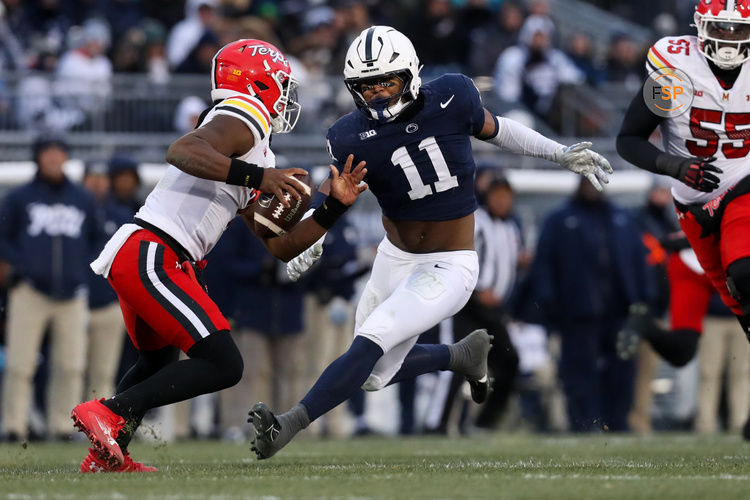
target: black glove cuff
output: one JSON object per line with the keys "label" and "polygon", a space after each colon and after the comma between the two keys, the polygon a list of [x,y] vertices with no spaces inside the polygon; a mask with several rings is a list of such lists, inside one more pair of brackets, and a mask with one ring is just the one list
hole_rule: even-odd
{"label": "black glove cuff", "polygon": [[317,223],[326,229],[330,229],[335,224],[336,220],[346,212],[349,207],[338,200],[329,195],[320,207],[314,210],[312,217]]}
{"label": "black glove cuff", "polygon": [[236,158],[232,158],[230,168],[225,182],[228,184],[242,186],[250,188],[259,189],[263,178],[264,172],[263,168],[253,164],[245,162]]}
{"label": "black glove cuff", "polygon": [[676,179],[680,178],[682,164],[687,159],[665,153],[662,153],[657,156],[655,163],[656,168],[655,173],[667,175]]}

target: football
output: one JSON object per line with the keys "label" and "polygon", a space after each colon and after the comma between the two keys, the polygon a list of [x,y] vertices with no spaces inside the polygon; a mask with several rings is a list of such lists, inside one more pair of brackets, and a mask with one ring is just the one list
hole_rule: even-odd
{"label": "football", "polygon": [[255,233],[264,238],[279,236],[290,230],[299,221],[310,206],[312,194],[312,182],[310,176],[306,174],[292,176],[299,183],[300,200],[295,200],[290,194],[285,192],[284,195],[291,204],[289,208],[285,207],[274,194],[262,194],[255,203],[254,214]]}

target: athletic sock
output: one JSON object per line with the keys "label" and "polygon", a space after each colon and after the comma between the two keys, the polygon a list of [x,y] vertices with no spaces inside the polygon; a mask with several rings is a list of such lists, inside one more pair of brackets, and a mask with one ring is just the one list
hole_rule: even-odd
{"label": "athletic sock", "polygon": [[479,329],[472,332],[457,343],[447,345],[450,353],[450,360],[448,364],[448,369],[459,374],[463,375],[470,380],[484,380],[487,375],[487,356],[490,349],[493,337],[487,334],[487,330]]}
{"label": "athletic sock", "polygon": [[277,415],[276,418],[280,425],[281,429],[285,430],[285,434],[292,434],[284,441],[288,442],[295,434],[310,425],[310,419],[306,407],[300,403],[291,408],[290,410],[280,415]]}
{"label": "athletic sock", "polygon": [[348,351],[333,362],[327,367],[301,402],[307,410],[309,421],[313,421],[348,399],[364,384],[378,360],[383,356],[383,350],[374,342],[358,335],[354,340]]}
{"label": "athletic sock", "polygon": [[449,366],[451,355],[448,345],[440,344],[416,344],[409,352],[404,360],[400,369],[388,383],[390,385],[405,380],[412,379],[420,375],[441,370],[447,370]]}

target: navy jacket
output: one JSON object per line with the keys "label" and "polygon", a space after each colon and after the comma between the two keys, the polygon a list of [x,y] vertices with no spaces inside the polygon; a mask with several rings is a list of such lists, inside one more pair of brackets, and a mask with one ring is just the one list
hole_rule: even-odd
{"label": "navy jacket", "polygon": [[[96,204],[99,220],[102,222],[106,240],[108,239],[124,224],[132,221],[132,214],[129,209],[120,205],[111,198],[108,198],[101,203]],[[89,268],[89,308],[95,309],[103,307],[117,301],[117,295],[112,288],[106,279],[96,274]]]}
{"label": "navy jacket", "polygon": [[103,246],[105,239],[101,224],[98,218],[93,196],[83,188],[67,180],[59,185],[51,185],[37,176],[34,180],[9,192],[0,209],[0,258],[11,263],[18,278],[27,281],[36,289],[54,299],[68,299],[87,290],[90,263]]}
{"label": "navy jacket", "polygon": [[573,200],[549,215],[543,225],[538,244],[536,257],[531,272],[535,297],[551,326],[558,327],[581,321],[624,318],[631,303],[647,300],[652,296],[651,276],[645,260],[646,252],[641,240],[640,230],[632,216],[626,211],[606,202],[594,208]]}

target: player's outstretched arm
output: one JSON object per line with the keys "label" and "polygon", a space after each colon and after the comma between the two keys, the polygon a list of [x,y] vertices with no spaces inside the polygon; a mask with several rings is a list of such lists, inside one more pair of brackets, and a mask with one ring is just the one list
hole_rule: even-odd
{"label": "player's outstretched arm", "polygon": [[490,112],[484,109],[485,119],[484,126],[481,131],[476,137],[506,150],[522,155],[546,159],[557,163],[571,171],[587,178],[597,190],[602,190],[601,183],[608,183],[608,177],[613,171],[609,163],[604,157],[590,149],[592,144],[588,142],[582,142],[567,147],[511,119],[493,116]]}
{"label": "player's outstretched arm", "polygon": [[667,175],[679,180],[688,186],[699,191],[710,192],[718,187],[719,181],[717,174],[723,173],[721,169],[712,164],[715,158],[685,158],[665,153],[649,142],[649,137],[662,119],[648,109],[639,92],[632,100],[626,113],[616,143],[617,151],[623,159],[642,169],[658,174]]}
{"label": "player's outstretched arm", "polygon": [[[271,254],[287,263],[312,246],[322,238],[326,232],[335,222],[356,200],[360,194],[368,188],[363,180],[366,173],[365,162],[360,162],[353,168],[354,156],[350,154],[340,174],[336,166],[331,165],[330,193],[322,205],[314,210],[311,217],[304,219],[297,224],[288,232],[280,236],[261,239],[264,244]],[[254,230],[253,212],[249,210],[243,216],[250,227]]]}
{"label": "player's outstretched arm", "polygon": [[294,198],[299,199],[300,195],[296,188],[296,182],[289,178],[295,174],[306,175],[304,169],[294,168],[280,170],[263,168],[232,157],[242,155],[251,150],[255,142],[253,134],[243,122],[232,117],[218,115],[203,126],[188,133],[173,143],[168,149],[166,159],[172,165],[189,174],[200,178],[258,189],[263,192],[275,194],[284,205],[289,206],[289,202],[283,196],[283,191],[289,192]]}

